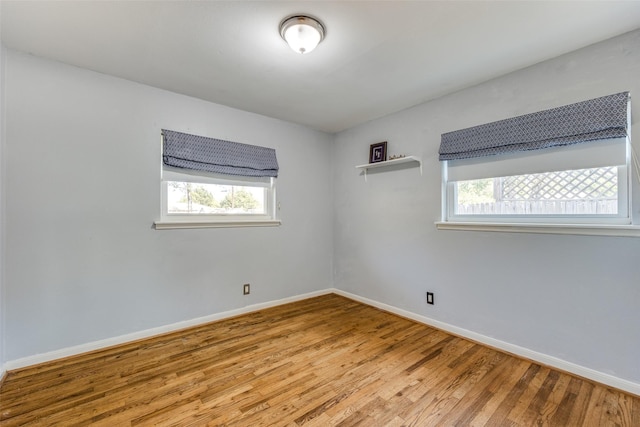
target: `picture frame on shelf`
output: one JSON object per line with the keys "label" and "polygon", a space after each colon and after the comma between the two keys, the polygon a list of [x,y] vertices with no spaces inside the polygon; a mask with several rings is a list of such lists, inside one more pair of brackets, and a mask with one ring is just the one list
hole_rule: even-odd
{"label": "picture frame on shelf", "polygon": [[371,144],[370,149],[369,159],[369,163],[377,163],[382,162],[387,160],[387,141],[379,142],[380,143]]}

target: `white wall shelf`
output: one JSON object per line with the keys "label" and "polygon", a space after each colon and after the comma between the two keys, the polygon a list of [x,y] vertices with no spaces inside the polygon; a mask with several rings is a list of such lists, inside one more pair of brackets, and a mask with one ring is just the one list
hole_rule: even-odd
{"label": "white wall shelf", "polygon": [[372,169],[383,168],[406,163],[416,163],[420,170],[420,175],[422,175],[422,164],[421,159],[415,156],[405,156],[407,157],[398,158],[381,162],[367,164],[355,166],[355,168],[364,171],[364,177],[366,182],[367,178],[367,170]]}

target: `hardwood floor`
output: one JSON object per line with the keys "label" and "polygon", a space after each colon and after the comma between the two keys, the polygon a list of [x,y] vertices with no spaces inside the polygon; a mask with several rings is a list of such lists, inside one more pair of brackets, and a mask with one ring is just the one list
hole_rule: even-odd
{"label": "hardwood floor", "polygon": [[8,373],[0,391],[0,426],[53,425],[139,426],[156,425],[194,426],[211,425],[240,426],[475,426],[520,426],[543,425],[568,426],[640,426],[640,399],[503,353],[336,295],[326,295],[229,319],[186,330]]}

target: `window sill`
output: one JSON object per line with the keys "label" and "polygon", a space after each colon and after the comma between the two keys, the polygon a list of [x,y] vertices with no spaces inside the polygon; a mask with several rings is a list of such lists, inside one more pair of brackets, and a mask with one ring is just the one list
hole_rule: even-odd
{"label": "window sill", "polygon": [[155,221],[154,224],[156,230],[176,229],[188,229],[211,228],[221,228],[244,227],[273,227],[282,225],[280,220],[238,220],[236,221]]}
{"label": "window sill", "polygon": [[498,232],[530,233],[545,234],[558,234],[579,235],[602,236],[629,237],[640,237],[640,226],[636,225],[603,225],[581,224],[546,224],[524,223],[517,224],[511,223],[496,223],[444,222],[440,221],[435,223],[438,230],[454,230],[475,231]]}

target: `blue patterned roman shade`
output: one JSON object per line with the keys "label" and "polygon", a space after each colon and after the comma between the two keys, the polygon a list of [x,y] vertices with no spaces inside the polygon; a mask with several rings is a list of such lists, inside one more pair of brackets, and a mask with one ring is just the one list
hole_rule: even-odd
{"label": "blue patterned roman shade", "polygon": [[521,116],[442,134],[439,155],[441,161],[489,156],[519,151],[527,151],[575,144],[589,141],[625,137],[628,129],[628,107],[629,91],[602,97],[565,106]]}
{"label": "blue patterned roman shade", "polygon": [[168,130],[162,130],[163,137],[163,161],[165,165],[185,169],[197,170],[222,174],[252,177],[278,177],[278,167],[276,153],[274,149],[200,136]]}

